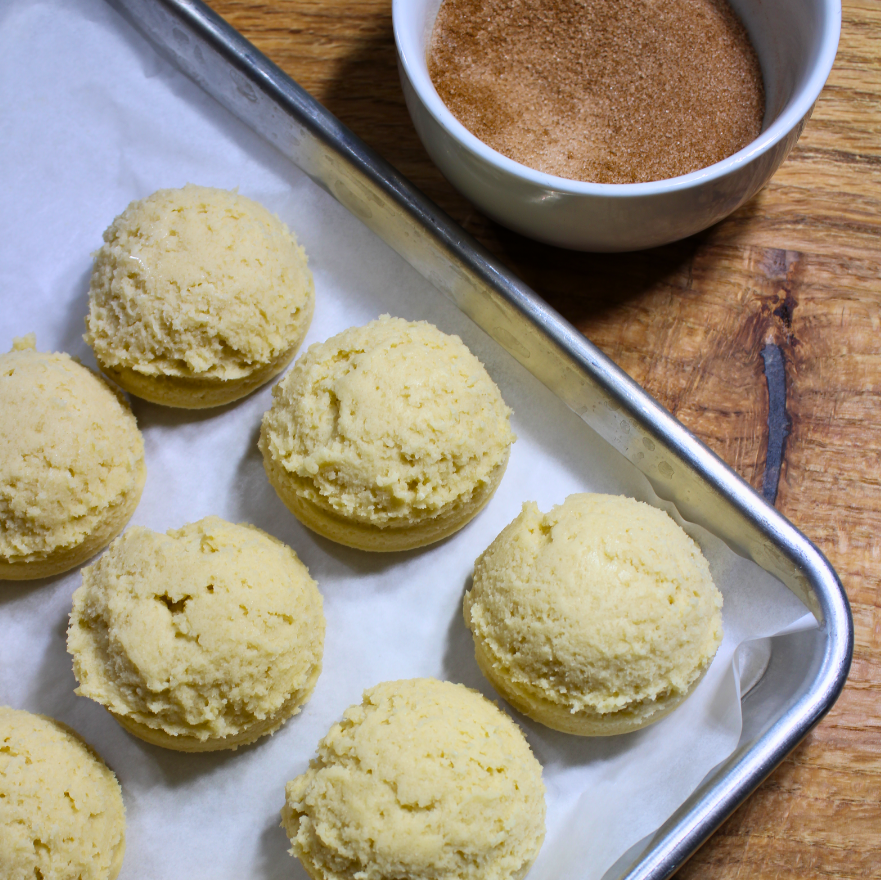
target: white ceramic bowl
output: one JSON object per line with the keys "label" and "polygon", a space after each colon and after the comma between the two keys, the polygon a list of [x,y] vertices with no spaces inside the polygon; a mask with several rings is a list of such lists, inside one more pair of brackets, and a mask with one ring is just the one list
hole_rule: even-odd
{"label": "white ceramic bowl", "polygon": [[400,73],[406,102],[417,132],[431,157],[451,183],[486,214],[511,229],[538,240],[568,248],[593,251],[623,251],[643,249],[687,237],[721,220],[757,193],[771,177],[797,141],[831,69],[840,35],[841,0],[728,0],[745,25],[760,60],[766,95],[765,121],[761,135],[738,153],[705,169],[663,181],[633,184],[597,184],[574,181],[535,171],[496,152],[472,135],[447,109],[431,83],[426,62],[426,47],[441,0],[393,0],[393,18]]}

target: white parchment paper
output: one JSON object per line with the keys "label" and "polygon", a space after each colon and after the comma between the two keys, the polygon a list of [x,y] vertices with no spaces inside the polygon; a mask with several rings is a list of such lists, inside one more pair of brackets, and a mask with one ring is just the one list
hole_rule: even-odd
{"label": "white parchment paper", "polygon": [[[147,745],[127,735],[98,704],[78,697],[64,640],[71,595],[80,582],[77,572],[44,581],[0,584],[0,702],[56,717],[80,732],[118,773],[127,809],[127,849],[121,880],[305,878],[278,823],[285,782],[305,769],[320,737],[365,688],[384,680],[428,675],[464,683],[497,700],[474,662],[471,640],[461,618],[461,600],[476,557],[528,499],[547,509],[575,490],[620,492],[659,504],[644,478],[367,229],[287,161],[167,64],[102,0],[5,0],[0,15],[0,347],[8,350],[14,337],[35,330],[40,350],[65,350],[93,367],[93,356],[82,340],[91,258],[106,225],[133,199],[188,182],[238,189],[273,210],[294,230],[309,255],[316,284],[316,310],[307,345],[384,313],[426,320],[460,336],[486,364],[515,413],[516,442],[507,473],[490,505],[471,525],[439,546],[403,554],[373,555],[341,548],[309,533],[287,512],[267,482],[256,445],[259,420],[271,401],[268,386],[234,406],[192,414],[132,401],[146,444],[148,483],[132,522],[163,531],[211,514],[255,524],[291,545],[309,567],[323,594],[328,626],[323,672],[310,703],[276,735],[237,752],[187,756]],[[584,739],[553,732],[504,707],[521,725],[545,771],[549,833],[530,880],[598,877],[629,847],[655,829],[737,743],[741,721],[734,657],[737,644],[805,624],[805,609],[781,584],[694,525],[687,527],[704,549],[724,598],[725,643],[696,694],[671,716],[648,730],[608,739]]]}

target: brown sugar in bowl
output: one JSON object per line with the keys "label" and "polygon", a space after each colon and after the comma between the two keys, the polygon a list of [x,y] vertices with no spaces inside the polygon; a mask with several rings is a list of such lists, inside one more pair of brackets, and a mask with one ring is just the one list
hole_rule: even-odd
{"label": "brown sugar in bowl", "polygon": [[829,73],[837,49],[841,19],[841,0],[766,3],[761,0],[731,0],[731,7],[743,25],[759,59],[765,91],[765,112],[762,130],[756,138],[729,157],[683,175],[656,181],[614,184],[572,180],[527,167],[489,147],[457,120],[436,91],[428,70],[427,52],[433,24],[440,4],[437,0],[393,0],[393,19],[403,91],[415,128],[428,152],[449,181],[487,215],[515,231],[550,244],[588,251],[627,251],[656,246],[687,237],[723,219],[758,192],[772,176],[797,141]]}
{"label": "brown sugar in bowl", "polygon": [[764,111],[764,92],[758,59],[743,26],[725,0],[660,0],[442,0],[428,47],[428,68],[437,93],[459,121],[489,147],[531,168],[571,180],[618,184],[656,181],[679,176],[707,167],[739,151],[760,134]]}

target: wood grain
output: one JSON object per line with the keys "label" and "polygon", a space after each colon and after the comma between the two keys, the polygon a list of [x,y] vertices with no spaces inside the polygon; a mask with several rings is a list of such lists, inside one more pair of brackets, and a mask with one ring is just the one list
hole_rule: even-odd
{"label": "wood grain", "polygon": [[841,43],[833,72],[798,146],[765,190],[729,219],[693,239],[627,257],[577,254],[533,243],[487,220],[449,186],[427,157],[410,123],[398,84],[389,0],[211,0],[212,6],[359,135],[413,181],[606,352],[758,489],[761,487],[767,444],[768,399],[761,350],[770,341],[783,351],[791,431],[786,442],[776,506],[821,547],[839,573],[852,603],[856,632],[856,657],[845,693],[825,720],[680,872],[683,878],[881,878],[881,417],[881,1],[845,0]]}

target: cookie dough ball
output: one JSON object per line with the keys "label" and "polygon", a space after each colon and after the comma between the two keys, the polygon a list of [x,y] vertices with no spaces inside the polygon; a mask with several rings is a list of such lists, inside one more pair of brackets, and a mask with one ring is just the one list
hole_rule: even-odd
{"label": "cookie dough ball", "polygon": [[478,693],[461,685],[426,679],[382,683],[366,691],[361,705],[350,707],[322,741],[308,771],[287,784],[282,819],[295,855],[313,880],[506,880],[523,877],[538,854],[545,832],[545,805],[541,769],[516,723]]}
{"label": "cookie dough ball", "polygon": [[360,549],[378,551],[404,550],[435,542],[459,530],[485,506],[501,480],[514,437],[509,424],[510,411],[484,367],[456,336],[448,336],[426,322],[412,323],[385,315],[368,325],[347,330],[323,343],[312,346],[273,392],[274,403],[263,419],[260,443],[268,478],[289,509],[308,527],[331,540]]}
{"label": "cookie dough ball", "polygon": [[127,522],[138,504],[146,477],[143,441],[135,419],[121,394],[100,377],[62,353],[37,353],[32,335],[15,341],[13,350],[0,356],[0,579],[30,579],[53,575],[77,566],[108,544]]}
{"label": "cookie dough ball", "polygon": [[83,585],[75,592],[67,640],[79,686],[76,692],[102,703],[129,732],[153,744],[188,752],[235,748],[276,730],[307,701],[320,674],[325,625],[321,597],[307,570],[290,548],[258,529],[210,517],[163,535],[137,526],[126,531],[95,564],[83,570]]}
{"label": "cookie dough ball", "polygon": [[527,716],[558,730],[579,735],[603,735],[627,732],[657,721],[681,703],[691,693],[709,666],[722,639],[722,597],[712,581],[708,563],[693,540],[664,511],[626,497],[576,493],[544,516],[533,502],[525,504],[519,516],[505,528],[475,564],[472,589],[465,595],[464,618],[474,637],[477,663],[498,692]]}
{"label": "cookie dough ball", "polygon": [[72,731],[52,719],[0,706],[0,875],[6,880],[112,880],[119,874],[125,847],[125,815],[120,787],[114,775],[97,755]]}
{"label": "cookie dough ball", "polygon": [[234,192],[189,185],[181,189],[161,190],[142,200],[132,202],[104,233],[104,243],[95,256],[86,337],[102,370],[129,392],[150,401],[177,407],[200,408],[225,404],[247,394],[283,370],[292,359],[311,322],[315,290],[304,252],[284,224],[259,204]]}

